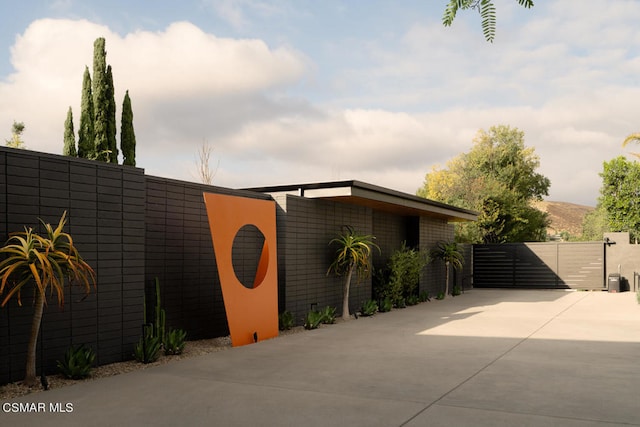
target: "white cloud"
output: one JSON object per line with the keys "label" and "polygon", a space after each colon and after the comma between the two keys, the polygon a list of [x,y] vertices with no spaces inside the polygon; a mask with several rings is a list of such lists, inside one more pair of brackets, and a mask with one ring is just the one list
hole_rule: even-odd
{"label": "white cloud", "polygon": [[[121,37],[106,27],[86,21],[44,19],[33,22],[17,40],[12,49],[11,61],[15,70],[0,86],[0,124],[8,130],[13,119],[26,123],[25,139],[29,148],[52,152],[61,152],[62,128],[68,106],[72,105],[78,121],[82,79],[85,65],[92,65],[93,41],[98,37],[106,37],[107,61],[113,67],[117,104],[121,103],[125,90],[129,88],[132,99],[141,153],[145,151],[144,142],[162,144],[167,136],[175,144],[178,138],[189,139],[190,125],[200,138],[206,136],[202,131],[216,119],[211,117],[217,110],[238,122],[225,125],[242,127],[242,108],[250,108],[252,103],[249,99],[297,81],[305,72],[307,61],[301,54],[286,48],[271,48],[259,40],[238,40],[219,38],[185,22],[174,23],[162,32],[140,31]],[[235,110],[238,117],[228,113]]]}
{"label": "white cloud", "polygon": [[205,3],[209,5],[212,9],[221,19],[225,21],[233,28],[238,31],[244,31],[251,27],[251,16],[256,14],[262,18],[270,19],[282,12],[281,7],[277,2],[271,1],[268,2],[255,0],[206,0]]}
{"label": "white cloud", "polygon": [[[86,21],[40,20],[33,22],[17,40],[12,50],[13,74],[0,84],[0,129],[9,130],[13,119],[26,122],[25,140],[31,149],[59,153],[62,146],[62,127],[68,105],[72,105],[78,122],[82,71],[91,64],[93,40],[103,35],[107,40],[108,61],[113,67],[118,104],[127,88],[131,92],[138,145],[138,164],[152,174],[190,180],[197,147],[204,141],[214,146],[214,162],[221,161],[215,180],[218,185],[238,187],[338,179],[357,179],[413,193],[431,167],[470,149],[477,130],[504,123],[524,130],[526,144],[535,148],[541,159],[540,171],[552,180],[551,199],[594,204],[599,190],[602,162],[623,153],[620,143],[627,134],[637,130],[640,95],[636,77],[640,66],[640,37],[634,29],[640,10],[636,2],[619,1],[612,7],[594,6],[603,19],[594,19],[575,3],[537,4],[525,25],[500,27],[494,45],[484,42],[478,29],[460,19],[453,28],[443,28],[438,20],[409,27],[395,45],[362,44],[356,67],[343,68],[326,80],[339,87],[339,95],[323,94],[330,107],[290,93],[301,93],[314,66],[305,55],[291,48],[268,46],[263,40],[219,38],[187,22],[177,22],[158,32],[138,31],[121,36],[109,28]],[[220,2],[219,7],[230,7],[227,19],[245,25],[252,10],[263,15],[274,11],[260,9],[261,2],[233,3]],[[336,50],[341,48],[339,40],[330,41]],[[344,59],[350,52],[341,52],[337,56]]]}
{"label": "white cloud", "polygon": [[212,6],[219,16],[230,24],[233,28],[240,29],[245,29],[248,25],[248,21],[242,10],[240,2],[229,0],[224,0],[220,1],[215,1],[211,2]]}

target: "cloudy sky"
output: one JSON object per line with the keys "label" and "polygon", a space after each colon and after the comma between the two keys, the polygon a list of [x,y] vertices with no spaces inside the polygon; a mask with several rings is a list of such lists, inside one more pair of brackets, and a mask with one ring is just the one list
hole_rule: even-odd
{"label": "cloudy sky", "polygon": [[137,164],[150,174],[195,181],[197,149],[205,143],[213,147],[214,184],[233,188],[318,181],[356,179],[414,194],[432,168],[471,148],[475,132],[501,123],[525,131],[525,143],[540,155],[540,172],[551,179],[550,200],[596,205],[603,162],[626,152],[620,145],[625,136],[640,129],[640,0],[589,0],[536,1],[534,9],[522,9],[515,0],[494,0],[499,23],[493,45],[484,41],[477,11],[461,12],[451,28],[443,28],[441,19],[446,0],[180,0],[109,0],[26,0],[19,2],[0,0],[0,138],[9,139],[14,119],[27,125],[23,137],[29,149],[60,154],[67,107],[72,106],[76,130],[79,121],[82,75],[86,66],[92,67],[93,40],[106,37],[107,61],[113,67],[118,117],[125,90],[130,90],[137,141]]}

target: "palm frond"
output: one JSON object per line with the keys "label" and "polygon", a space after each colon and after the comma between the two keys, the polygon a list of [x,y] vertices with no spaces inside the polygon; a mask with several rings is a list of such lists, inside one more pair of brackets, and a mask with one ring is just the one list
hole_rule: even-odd
{"label": "palm frond", "polygon": [[[625,146],[630,143],[640,144],[640,133],[632,133],[626,137],[622,144],[623,147],[627,147]],[[640,158],[640,153],[631,152],[630,154],[631,154],[639,158]]]}
{"label": "palm frond", "polygon": [[334,272],[338,275],[346,274],[350,271],[352,266],[355,267],[356,274],[360,278],[366,277],[370,269],[370,257],[372,248],[380,248],[374,243],[375,237],[370,235],[362,235],[357,233],[353,227],[349,226],[345,226],[342,234],[336,238],[332,239],[329,244],[338,246],[337,248],[334,259],[328,269],[327,274]]}
{"label": "palm frond", "polygon": [[440,241],[437,244],[435,249],[431,253],[432,256],[445,262],[450,264],[455,269],[459,269],[463,267],[464,261],[464,254],[460,250],[455,242]]}
{"label": "palm frond", "polygon": [[20,297],[22,288],[29,283],[34,283],[38,293],[44,295],[48,289],[50,297],[55,293],[59,307],[64,306],[64,285],[66,279],[81,286],[88,296],[92,283],[95,287],[95,271],[80,256],[74,245],[71,236],[63,231],[66,221],[66,210],[55,228],[41,220],[46,232],[46,238],[33,232],[32,228],[26,228],[23,232],[13,233],[4,247],[0,248],[0,252],[9,255],[0,264],[0,294],[7,293],[4,297],[0,306],[5,306],[12,297],[17,296],[19,305],[21,303]]}

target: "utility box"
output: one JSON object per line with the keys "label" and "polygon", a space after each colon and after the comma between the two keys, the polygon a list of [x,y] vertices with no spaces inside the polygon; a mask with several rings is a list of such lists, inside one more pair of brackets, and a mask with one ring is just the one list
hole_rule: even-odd
{"label": "utility box", "polygon": [[608,277],[608,292],[612,293],[613,292],[620,292],[621,290],[621,278],[620,274],[616,273],[611,273]]}

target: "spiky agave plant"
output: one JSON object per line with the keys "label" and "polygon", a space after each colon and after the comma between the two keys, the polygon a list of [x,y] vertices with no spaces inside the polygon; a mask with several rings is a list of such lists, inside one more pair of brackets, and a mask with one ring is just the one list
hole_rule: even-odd
{"label": "spiky agave plant", "polygon": [[56,228],[40,220],[46,230],[46,238],[35,233],[32,228],[27,228],[22,232],[12,233],[4,247],[0,248],[0,252],[8,255],[0,264],[0,295],[6,293],[0,304],[3,308],[13,297],[17,298],[18,304],[22,305],[21,294],[25,286],[35,285],[34,312],[28,344],[24,384],[30,386],[36,384],[36,350],[43,310],[46,303],[46,292],[55,293],[59,307],[64,307],[64,284],[66,278],[71,283],[80,285],[88,296],[92,283],[95,287],[95,274],[92,268],[82,259],[74,245],[71,236],[63,231],[67,219],[65,210]]}

